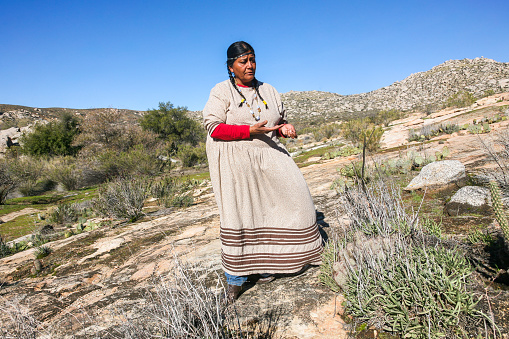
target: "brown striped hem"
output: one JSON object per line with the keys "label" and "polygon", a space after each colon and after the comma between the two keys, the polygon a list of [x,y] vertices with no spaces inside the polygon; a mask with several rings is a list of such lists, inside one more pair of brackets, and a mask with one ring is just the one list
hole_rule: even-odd
{"label": "brown striped hem", "polygon": [[243,232],[243,230],[239,230],[236,232],[225,232],[221,229],[220,239],[224,246],[229,246],[236,247],[248,245],[303,245],[311,243],[317,240],[320,236],[316,223],[303,231],[296,232],[285,228],[282,232],[280,228],[275,231],[268,228],[263,228],[252,230],[248,232]]}
{"label": "brown striped hem", "polygon": [[[318,245],[318,247],[300,255],[300,256],[293,254],[289,255],[281,254],[261,254],[246,256],[230,256],[222,253],[222,263],[224,268],[229,271],[239,275],[257,272],[273,273],[280,272],[286,273],[299,270],[306,264],[320,264],[321,260],[322,247]],[[232,261],[231,257],[238,257]]]}
{"label": "brown striped hem", "polygon": [[307,228],[299,229],[286,228],[268,227],[264,227],[249,229],[240,229],[226,228],[222,227],[220,228],[221,232],[236,234],[249,234],[261,232],[265,231],[266,232],[278,233],[297,234],[305,233],[315,229],[317,227],[317,223],[315,223]]}

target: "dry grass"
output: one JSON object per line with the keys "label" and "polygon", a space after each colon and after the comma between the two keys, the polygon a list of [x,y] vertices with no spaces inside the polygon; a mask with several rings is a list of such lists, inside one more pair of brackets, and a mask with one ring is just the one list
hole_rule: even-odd
{"label": "dry grass", "polygon": [[227,304],[224,293],[225,289],[219,276],[215,278],[216,284],[210,288],[206,283],[203,268],[186,264],[175,258],[174,266],[169,275],[156,277],[147,289],[142,302],[137,302],[134,307],[112,310],[116,323],[104,324],[104,320],[97,315],[91,316],[81,309],[79,314],[63,314],[57,324],[48,325],[40,322],[31,314],[29,309],[16,300],[0,300],[0,336],[4,338],[56,338],[68,334],[83,336],[90,338],[134,338],[138,339],[167,338],[205,338],[224,339],[251,338],[266,339],[275,338],[276,324],[269,322],[260,321],[255,324],[242,324],[235,304]]}

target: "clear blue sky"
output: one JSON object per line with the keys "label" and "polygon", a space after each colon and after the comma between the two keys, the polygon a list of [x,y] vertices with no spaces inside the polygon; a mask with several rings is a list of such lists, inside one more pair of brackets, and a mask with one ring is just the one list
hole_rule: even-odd
{"label": "clear blue sky", "polygon": [[424,71],[449,59],[473,58],[483,56],[502,62],[509,62],[509,0],[400,1],[198,1],[76,0],[54,1],[0,0],[0,103],[42,107],[61,107],[80,108],[113,107],[143,110],[156,107],[160,101],[169,101],[178,106],[186,106],[191,110],[202,110],[213,85],[227,78],[225,63],[227,47],[234,41],[244,40],[252,44],[257,53],[257,79],[273,84],[279,92],[313,90],[352,94],[371,91],[403,79],[413,73]]}

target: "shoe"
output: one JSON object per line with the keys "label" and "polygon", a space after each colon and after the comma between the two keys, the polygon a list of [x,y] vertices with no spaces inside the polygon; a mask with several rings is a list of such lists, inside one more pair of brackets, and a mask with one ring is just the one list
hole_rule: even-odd
{"label": "shoe", "polygon": [[256,284],[266,284],[272,282],[275,278],[275,276],[274,275],[270,275],[268,276],[259,278],[256,282]]}
{"label": "shoe", "polygon": [[237,300],[242,290],[242,286],[233,285],[229,285],[227,286],[226,297],[228,303],[235,301],[236,300]]}

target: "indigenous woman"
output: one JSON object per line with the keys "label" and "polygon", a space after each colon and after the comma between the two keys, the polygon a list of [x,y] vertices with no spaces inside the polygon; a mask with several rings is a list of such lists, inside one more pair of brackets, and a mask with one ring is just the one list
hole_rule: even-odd
{"label": "indigenous woman", "polygon": [[295,128],[286,122],[286,113],[279,94],[271,85],[258,81],[255,77],[256,65],[254,49],[246,42],[240,41],[232,44],[227,51],[227,66],[229,80],[218,83],[211,91],[209,99],[203,111],[204,123],[208,133],[206,146],[212,184],[221,217],[220,237],[222,246],[221,258],[228,285],[228,299],[236,299],[249,275],[261,275],[258,283],[271,281],[276,273],[296,273],[308,264],[317,265],[321,263],[322,240],[317,226],[315,208],[308,188],[302,174],[285,148],[277,137],[297,138]]}

